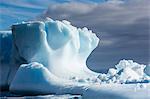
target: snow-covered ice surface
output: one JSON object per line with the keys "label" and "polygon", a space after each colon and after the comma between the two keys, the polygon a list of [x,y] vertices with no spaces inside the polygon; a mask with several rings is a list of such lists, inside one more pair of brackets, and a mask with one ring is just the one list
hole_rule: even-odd
{"label": "snow-covered ice surface", "polygon": [[122,60],[113,68],[111,68],[109,69],[107,74],[100,74],[98,78],[101,79],[101,83],[105,83],[103,82],[108,83],[149,83],[150,81],[150,77],[148,75],[149,72],[148,71],[147,73],[148,69],[146,69],[150,67],[142,64],[139,64],[135,62],[134,62],[131,60]]}
{"label": "snow-covered ice surface", "polygon": [[54,99],[149,99],[150,97],[150,84],[103,84],[101,85],[97,85],[93,86],[85,92],[82,96],[80,95],[69,95],[71,94],[63,95],[53,95],[55,94],[49,95],[44,95],[28,96],[23,96],[15,94],[13,94],[6,92],[1,93],[0,97],[8,96],[6,97],[21,98],[26,99],[26,98],[30,99],[28,98],[43,99],[47,98]]}
{"label": "snow-covered ice surface", "polygon": [[[150,76],[150,66],[139,64],[131,60],[121,60],[114,68],[110,68],[106,74],[96,73],[90,70],[86,65],[86,61],[91,52],[98,46],[99,40],[95,34],[90,30],[86,28],[78,28],[71,25],[71,23],[65,20],[61,21],[55,21],[49,18],[47,18],[41,21],[37,21],[23,22],[12,26],[12,31],[0,31],[0,44],[2,45],[0,48],[0,88],[5,89],[9,88],[10,92],[3,92],[0,96],[2,97],[6,96],[15,97],[30,98],[25,95],[38,95],[30,97],[36,98],[61,98],[59,97],[70,98],[77,97],[86,99],[90,98],[99,99],[146,99],[150,98],[150,95],[147,93],[150,93]],[[54,94],[52,95],[46,95],[48,94]],[[72,96],[73,93],[76,96]]]}
{"label": "snow-covered ice surface", "polygon": [[91,98],[96,99],[149,99],[150,97],[150,91],[149,87],[150,89],[150,84],[143,84],[145,85],[137,84],[101,84],[103,85],[92,86],[92,88],[88,89],[89,90],[84,93],[86,95],[84,96],[83,94],[83,98],[88,99],[86,98],[93,99]]}

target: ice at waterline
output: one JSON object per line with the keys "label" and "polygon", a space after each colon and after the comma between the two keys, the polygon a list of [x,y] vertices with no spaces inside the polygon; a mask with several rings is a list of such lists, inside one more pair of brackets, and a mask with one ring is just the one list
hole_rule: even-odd
{"label": "ice at waterline", "polygon": [[[123,60],[119,62],[119,64],[109,70],[107,74],[96,73],[88,69],[86,65],[86,61],[91,52],[95,49],[99,42],[99,40],[96,35],[86,28],[81,29],[73,26],[67,21],[55,21],[49,18],[43,21],[36,21],[26,22],[18,24],[12,26],[12,33],[1,33],[1,40],[3,41],[8,40],[10,43],[10,47],[6,54],[5,52],[7,48],[3,48],[1,53],[4,58],[0,60],[5,60],[1,66],[4,71],[1,71],[1,74],[3,74],[2,80],[3,80],[0,84],[2,86],[8,85],[11,92],[27,95],[25,94],[47,94],[51,93],[60,94],[67,94],[65,93],[74,94],[82,94],[84,98],[87,95],[93,95],[93,91],[97,96],[101,91],[99,88],[93,89],[93,86],[96,85],[100,86],[100,84],[107,83],[116,83],[145,82],[149,82],[148,69],[150,67],[140,64],[136,63],[131,60]],[[145,73],[143,71],[146,66]],[[8,52],[11,56],[7,55]],[[95,93],[96,90],[98,94]]]}

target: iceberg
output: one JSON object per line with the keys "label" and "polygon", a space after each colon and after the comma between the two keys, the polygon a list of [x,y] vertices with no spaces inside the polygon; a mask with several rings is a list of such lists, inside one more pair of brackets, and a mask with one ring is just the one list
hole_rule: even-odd
{"label": "iceberg", "polygon": [[38,21],[26,22],[19,24],[13,25],[12,28],[12,33],[14,40],[14,50],[18,53],[14,53],[16,54],[24,61],[28,63],[33,62],[38,62],[42,64],[46,67],[47,67],[50,72],[57,76],[65,79],[69,79],[75,77],[81,78],[90,77],[96,77],[98,74],[94,72],[87,68],[86,63],[86,61],[91,52],[95,49],[98,44],[99,40],[97,36],[90,30],[86,28],[81,29],[73,26],[70,23],[66,21],[53,21],[52,19],[48,19],[44,21]]}
{"label": "iceberg", "polygon": [[[19,24],[18,23],[13,25],[12,27],[12,31],[2,31],[0,32],[1,38],[1,45],[2,43],[1,52],[1,69],[0,74],[5,76],[1,76],[0,86],[1,88],[8,89],[9,86],[10,91],[15,92],[19,92],[16,90],[23,91],[24,86],[22,89],[18,86],[16,87],[16,84],[19,85],[19,83],[17,83],[18,79],[18,77],[22,80],[26,79],[28,83],[28,79],[25,78],[27,77],[23,77],[19,74],[18,73],[22,67],[21,63],[22,64],[26,64],[34,62],[38,62],[38,63],[42,64],[43,68],[45,68],[50,72],[46,74],[48,76],[53,79],[51,79],[49,83],[52,87],[51,83],[55,82],[61,82],[65,81],[66,85],[62,83],[57,85],[57,86],[68,86],[67,90],[69,89],[82,90],[82,86],[81,88],[73,82],[79,82],[82,84],[86,82],[92,82],[96,81],[96,77],[98,76],[98,73],[96,73],[87,68],[86,63],[86,61],[91,52],[95,49],[98,44],[99,40],[96,35],[86,28],[81,29],[73,26],[72,27],[71,23],[65,20],[61,21],[54,21],[51,19],[47,18],[46,20],[41,21],[37,21],[23,22]],[[50,92],[52,91],[43,91],[45,94]],[[33,85],[34,82],[32,82],[28,85]],[[43,75],[42,73],[44,72],[41,69],[41,75]],[[53,80],[54,78],[60,79],[58,80]],[[71,89],[70,85],[75,87]],[[33,88],[32,92],[34,93],[35,89]],[[24,92],[27,92],[31,89],[29,89]],[[55,93],[59,93],[56,90]],[[42,79],[46,79],[46,75],[45,77],[45,78]],[[30,75],[31,77],[32,79],[32,75]],[[76,91],[77,93],[80,91]],[[64,90],[65,87],[62,89]],[[5,45],[7,44],[8,46]],[[30,70],[29,73],[31,72]]]}
{"label": "iceberg", "polygon": [[[9,89],[13,93],[21,95],[35,95],[56,94],[60,95],[65,94],[77,94],[82,95],[82,97],[86,99],[91,98],[98,99],[103,96],[104,98],[109,99],[110,97],[115,99],[118,98],[126,99],[127,98],[131,99],[135,98],[137,94],[147,92],[146,87],[149,87],[150,78],[149,75],[149,66],[137,63],[131,60],[121,60],[114,68],[110,68],[106,74],[98,73],[90,70],[86,64],[87,59],[93,50],[97,47],[99,42],[99,38],[90,30],[85,27],[81,29],[74,26],[69,22],[65,20],[61,21],[55,21],[49,18],[47,18],[40,21],[34,21],[24,22],[17,24],[12,25],[12,31],[0,31],[0,39],[2,47],[0,47],[1,52],[0,55],[0,69],[1,67],[0,74],[0,88]],[[150,96],[144,94],[144,98],[149,98]],[[138,88],[139,91],[135,91],[134,88]],[[140,84],[142,83],[147,83],[144,85]],[[143,98],[143,95],[138,98]],[[135,83],[132,85],[128,84]]]}
{"label": "iceberg", "polygon": [[[41,21],[37,21],[23,22],[19,24],[18,23],[12,26],[12,31],[1,31],[0,34],[1,38],[0,39],[2,47],[1,48],[1,61],[0,65],[2,70],[1,69],[0,74],[5,76],[1,77],[0,85],[1,89],[3,87],[7,89],[10,85],[12,81],[17,74],[17,72],[21,64],[25,64],[34,62],[38,62],[40,63],[45,67],[46,67],[51,74],[57,76],[58,78],[80,82],[85,82],[91,80],[89,79],[95,80],[98,75],[98,73],[96,73],[87,68],[86,63],[86,61],[91,52],[95,49],[98,44],[99,40],[96,35],[86,28],[81,29],[73,26],[69,22],[65,20],[61,21],[54,21],[51,19],[47,18],[46,20]],[[13,87],[9,88],[13,90]],[[7,44],[8,46],[5,45]]]}

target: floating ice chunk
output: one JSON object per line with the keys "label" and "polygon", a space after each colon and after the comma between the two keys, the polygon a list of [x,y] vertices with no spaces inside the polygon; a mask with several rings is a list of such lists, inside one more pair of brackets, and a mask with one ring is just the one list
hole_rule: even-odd
{"label": "floating ice chunk", "polygon": [[144,69],[146,66],[146,65],[135,63],[137,62],[133,62],[133,60],[122,60],[119,62],[120,63],[115,66],[117,69],[119,71],[127,67],[131,68],[131,69],[137,73],[138,75],[142,77],[144,74]]}
{"label": "floating ice chunk", "polygon": [[[142,64],[137,64],[139,63],[134,62],[131,60],[122,60],[119,62],[120,63],[115,66],[118,69],[112,68],[111,68],[107,71],[109,72],[105,74],[101,74],[97,77],[101,80],[106,83],[113,83],[111,82],[116,83],[138,83],[136,82],[143,83],[148,83],[150,79],[150,76],[149,78],[146,74],[145,76],[144,69],[146,66]],[[145,70],[146,72],[146,69]]]}

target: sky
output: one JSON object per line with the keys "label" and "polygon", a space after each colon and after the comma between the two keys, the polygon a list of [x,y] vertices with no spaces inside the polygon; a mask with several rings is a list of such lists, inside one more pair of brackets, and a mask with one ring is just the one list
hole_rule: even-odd
{"label": "sky", "polygon": [[109,67],[113,67],[116,64],[122,59],[130,59],[142,64],[146,64],[146,65],[150,63],[150,47],[149,49],[150,43],[150,6],[150,0],[0,0],[0,30],[10,29],[10,26],[14,23],[29,20],[36,18],[50,17],[56,20],[61,20],[65,19],[71,22],[74,26],[81,27],[87,27],[95,32],[99,38],[100,42],[97,48],[93,52],[88,59],[87,63],[90,69],[100,72],[106,72]]}

